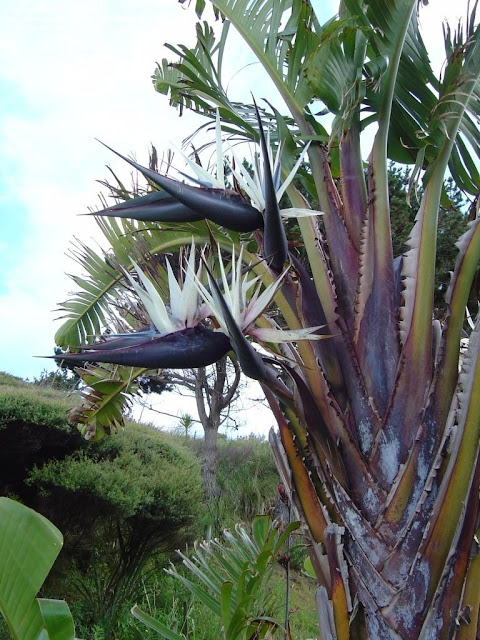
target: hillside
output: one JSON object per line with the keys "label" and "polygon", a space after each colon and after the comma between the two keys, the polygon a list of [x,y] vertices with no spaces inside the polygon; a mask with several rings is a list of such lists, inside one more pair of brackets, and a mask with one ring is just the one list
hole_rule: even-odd
{"label": "hillside", "polygon": [[[129,610],[136,601],[165,623],[191,626],[197,640],[215,640],[219,630],[202,606],[194,602],[180,583],[165,575],[163,569],[171,559],[176,561],[175,551],[206,535],[218,535],[224,527],[232,527],[238,522],[250,523],[255,514],[269,511],[275,504],[278,478],[267,443],[255,437],[233,440],[220,437],[218,476],[220,498],[213,504],[206,503],[202,496],[200,465],[203,441],[165,433],[151,426],[128,422],[124,430],[96,443],[86,442],[77,430],[68,424],[67,412],[77,401],[74,394],[38,386],[0,373],[0,492],[32,507],[53,521],[65,535],[64,548],[41,595],[68,599],[81,637],[130,639],[133,630]],[[298,572],[293,572],[291,593],[293,638],[315,637],[316,617],[302,611],[306,598],[313,602],[314,586]],[[271,587],[281,619],[285,588],[284,571],[278,566]],[[299,570],[304,556],[301,552],[297,559]],[[0,628],[0,638],[9,636]]]}

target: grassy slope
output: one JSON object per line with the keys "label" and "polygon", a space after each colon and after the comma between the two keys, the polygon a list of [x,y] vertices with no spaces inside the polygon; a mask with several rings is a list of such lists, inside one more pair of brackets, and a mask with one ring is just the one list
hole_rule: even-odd
{"label": "grassy slope", "polygon": [[[276,494],[277,477],[267,443],[255,438],[250,437],[233,441],[220,438],[219,443],[219,484],[221,495],[213,514],[211,507],[205,509],[204,522],[219,527],[231,526],[238,521],[248,522],[257,513],[265,511],[273,506]],[[75,395],[48,388],[35,386],[12,376],[0,373],[0,438],[3,429],[14,421],[18,427],[18,436],[14,444],[20,459],[22,448],[22,425],[36,424],[45,427],[51,438],[66,439],[76,438],[66,419],[66,411],[77,403]],[[162,566],[167,558],[158,558],[158,566],[151,575],[143,579],[144,597],[141,606],[166,623],[188,629],[189,638],[197,640],[218,640],[220,631],[217,623],[203,606],[193,602],[181,585],[163,573]],[[315,585],[309,578],[302,576],[299,571],[293,571],[290,600],[292,640],[303,640],[316,637],[317,625],[314,604]],[[283,571],[279,566],[272,586],[276,602],[276,617],[281,621],[284,617],[284,589]],[[129,640],[133,635],[129,608],[133,603],[126,603],[117,640]],[[93,638],[104,638],[102,627],[85,629],[80,625],[78,632]],[[188,442],[178,436],[171,436],[172,440],[181,441],[201,455],[201,445],[198,441]],[[83,608],[76,603],[71,607],[80,614]],[[0,624],[0,640],[8,637]],[[127,428],[148,429],[132,423]]]}

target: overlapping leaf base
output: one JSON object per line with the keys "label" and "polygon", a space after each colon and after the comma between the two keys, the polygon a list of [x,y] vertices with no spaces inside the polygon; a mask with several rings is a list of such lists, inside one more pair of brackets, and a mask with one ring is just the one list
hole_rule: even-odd
{"label": "overlapping leaf base", "polygon": [[[480,386],[479,345],[479,329],[477,325],[459,381],[459,402],[454,401],[444,429],[439,429],[433,413],[433,392],[419,417],[416,433],[404,455],[395,440],[389,444],[389,467],[357,452],[365,462],[366,476],[355,474],[356,482],[343,482],[318,446],[319,440],[310,426],[310,436],[292,412],[283,421],[278,411],[280,438],[272,432],[270,439],[284,483],[289,486],[294,504],[310,526],[313,542],[322,543],[311,548],[317,575],[333,603],[333,611],[347,606],[351,620],[351,635],[337,636],[357,638],[353,629],[361,629],[363,612],[353,613],[359,602],[364,610],[369,638],[451,638],[455,637],[474,638],[478,617],[478,543],[471,545],[479,523],[478,500],[480,478],[478,401],[468,405],[462,399]],[[351,478],[350,465],[357,465],[349,452],[350,461],[343,455],[347,476]],[[387,482],[386,473],[394,476],[389,488]],[[275,406],[276,400],[270,395],[269,401]]]}

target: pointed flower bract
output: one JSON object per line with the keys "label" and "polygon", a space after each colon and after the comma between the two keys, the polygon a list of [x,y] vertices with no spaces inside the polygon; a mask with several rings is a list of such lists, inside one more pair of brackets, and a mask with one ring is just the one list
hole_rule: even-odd
{"label": "pointed flower bract", "polygon": [[[259,277],[251,277],[250,271],[242,276],[243,260],[243,246],[241,247],[237,261],[235,255],[235,247],[232,246],[232,267],[228,278],[221,254],[220,247],[218,247],[218,264],[220,271],[220,278],[223,291],[223,297],[236,323],[244,334],[254,336],[261,341],[276,342],[283,342],[307,339],[320,339],[326,336],[311,335],[321,327],[316,327],[285,331],[273,328],[267,329],[255,327],[255,322],[265,311],[272,302],[287,272],[285,271],[273,282],[262,290],[263,285],[259,281]],[[200,294],[211,310],[220,326],[221,331],[228,335],[229,333],[225,317],[212,286],[210,275],[208,275],[209,287],[205,287],[198,278],[195,278],[195,284]],[[256,286],[253,294],[249,296],[249,292]]]}

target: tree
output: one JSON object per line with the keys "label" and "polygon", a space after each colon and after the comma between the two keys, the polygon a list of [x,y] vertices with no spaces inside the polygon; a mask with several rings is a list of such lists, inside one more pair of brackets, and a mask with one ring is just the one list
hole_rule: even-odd
{"label": "tree", "polygon": [[39,378],[34,378],[33,382],[34,384],[44,388],[50,388],[68,391],[72,391],[76,390],[80,381],[80,376],[71,373],[67,368],[57,367],[56,371],[42,371]]}
{"label": "tree", "polygon": [[232,361],[230,368],[228,357],[224,357],[210,367],[201,367],[195,370],[187,370],[177,373],[173,371],[167,373],[167,378],[173,385],[188,388],[194,395],[198,413],[204,433],[204,443],[202,472],[203,484],[207,499],[218,499],[218,490],[216,477],[218,460],[217,453],[217,438],[219,429],[222,423],[228,419],[231,405],[238,396],[238,390],[241,372],[237,361]]}
{"label": "tree", "polygon": [[[479,608],[477,534],[479,518],[480,454],[480,395],[480,319],[475,323],[460,373],[457,362],[466,304],[480,257],[480,218],[476,218],[459,240],[456,264],[447,293],[443,326],[434,320],[435,260],[439,210],[448,168],[457,186],[473,196],[478,192],[478,133],[480,29],[475,26],[475,8],[459,29],[445,28],[446,61],[440,78],[434,77],[418,27],[415,0],[379,2],[349,0],[341,4],[340,18],[321,24],[309,2],[302,0],[211,0],[224,22],[218,42],[208,23],[198,24],[196,47],[170,47],[179,58],[172,66],[164,60],[155,73],[156,87],[181,109],[191,108],[216,121],[216,175],[210,175],[192,159],[188,166],[201,186],[191,186],[120,156],[145,176],[152,188],[144,196],[98,211],[99,223],[128,276],[85,250],[84,264],[91,278],[82,292],[64,305],[70,318],[57,333],[58,345],[82,350],[63,356],[68,363],[88,361],[139,369],[204,367],[233,352],[245,375],[260,381],[280,430],[270,438],[284,482],[310,533],[312,562],[319,582],[317,597],[322,638],[475,638]],[[230,101],[222,82],[222,65],[232,24],[270,76],[289,112]],[[393,261],[388,182],[388,159],[413,164],[422,181],[423,193],[403,260]],[[145,318],[143,332],[135,325],[103,344],[88,343],[87,334],[100,331],[113,297],[120,291],[142,302]],[[286,188],[291,207],[284,215],[296,215],[308,262],[307,269],[289,248],[278,203]],[[222,146],[224,134],[260,143],[260,157],[254,158],[255,178],[250,180],[233,151]],[[160,269],[152,256],[192,242],[181,283],[175,281],[167,264]],[[323,228],[291,180],[308,152],[310,171],[304,183],[323,213]],[[365,182],[359,134],[372,121],[377,125]],[[226,159],[235,177],[235,190],[226,190],[223,168]],[[323,107],[335,115],[329,132],[318,122]],[[269,139],[277,154],[270,152],[264,129],[273,126]],[[255,350],[250,339],[261,344],[265,351]]]}

